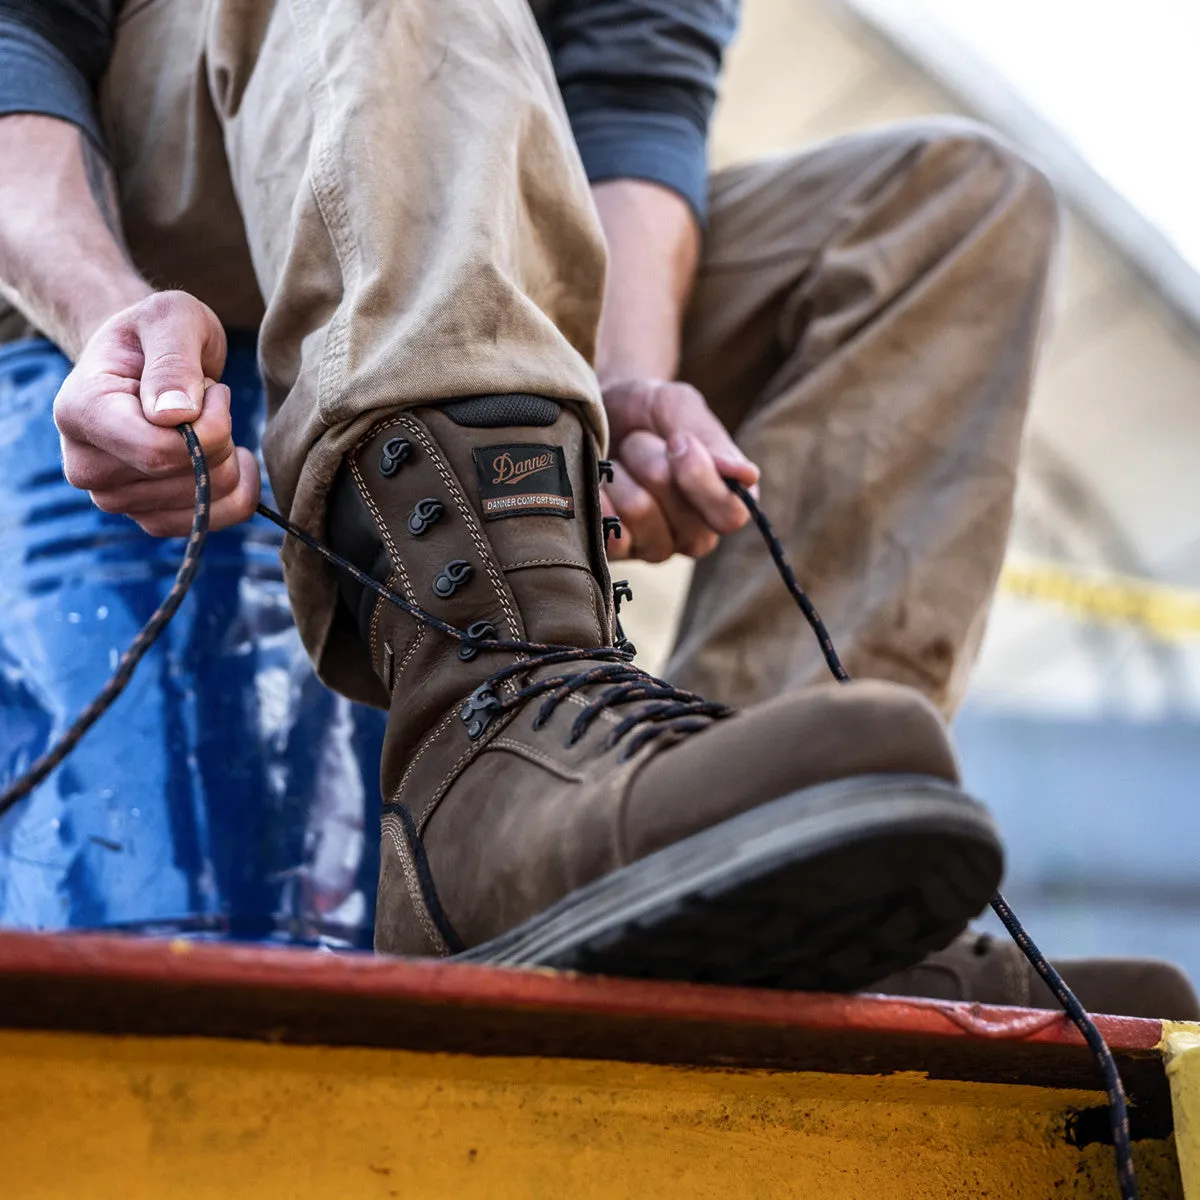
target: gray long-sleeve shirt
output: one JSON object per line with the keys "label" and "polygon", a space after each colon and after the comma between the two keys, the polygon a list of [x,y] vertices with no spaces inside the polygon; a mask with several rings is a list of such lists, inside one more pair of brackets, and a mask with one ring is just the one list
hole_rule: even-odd
{"label": "gray long-sleeve shirt", "polygon": [[[631,177],[658,183],[681,194],[703,221],[706,186],[706,144],[722,56],[737,24],[738,0],[533,0],[588,176],[592,182]],[[74,122],[103,148],[104,141],[96,110],[95,93],[110,58],[114,24],[124,0],[0,0],[0,115],[35,112]]]}

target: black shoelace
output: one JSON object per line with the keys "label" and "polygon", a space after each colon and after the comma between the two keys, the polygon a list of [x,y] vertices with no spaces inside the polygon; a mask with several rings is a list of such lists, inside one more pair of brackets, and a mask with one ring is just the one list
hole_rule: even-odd
{"label": "black shoelace", "polygon": [[[391,591],[278,513],[260,504],[257,512],[412,617],[474,651],[503,650],[527,657],[492,674],[463,708],[475,702],[481,721],[490,714],[506,711],[540,695],[546,697],[534,721],[543,725],[558,705],[575,691],[599,684],[610,685],[582,709],[568,734],[571,741],[580,739],[601,710],[616,704],[643,701],[643,706],[616,725],[608,737],[613,745],[641,725],[622,751],[629,756],[651,739],[667,733],[682,735],[701,729],[732,711],[674,687],[632,666],[632,651],[610,646],[591,649],[471,636]],[[0,795],[0,816],[33,791],[71,752],[81,738],[122,693],[136,667],[177,611],[193,580],[207,536],[210,511],[210,477],[205,457],[191,425],[178,427],[189,449],[196,485],[193,525],[182,561],[168,593],[126,651],[107,683],[56,743]],[[1137,1200],[1138,1193],[1131,1144],[1126,1096],[1113,1055],[1094,1022],[1018,920],[999,891],[992,897],[991,907],[1038,974],[1043,978],[1092,1051],[1104,1079],[1121,1200]],[[816,635],[832,676],[842,683],[851,682],[829,634],[787,562],[783,547],[751,493],[737,481],[726,480],[727,486],[747,507],[787,588]],[[584,671],[543,678],[503,695],[503,683],[537,668],[587,661]]]}

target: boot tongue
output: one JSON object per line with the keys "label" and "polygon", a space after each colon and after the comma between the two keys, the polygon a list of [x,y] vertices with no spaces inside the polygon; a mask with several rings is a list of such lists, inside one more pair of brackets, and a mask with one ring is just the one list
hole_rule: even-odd
{"label": "boot tongue", "polygon": [[603,551],[596,452],[590,432],[574,408],[544,397],[505,395],[453,401],[418,412],[449,461],[480,520],[485,537],[517,603],[528,640],[589,648],[611,644],[609,579]]}

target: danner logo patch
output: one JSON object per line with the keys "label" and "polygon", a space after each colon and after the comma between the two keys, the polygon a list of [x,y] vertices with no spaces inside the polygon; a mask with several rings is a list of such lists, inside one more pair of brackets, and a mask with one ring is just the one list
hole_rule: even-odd
{"label": "danner logo patch", "polygon": [[542,444],[507,444],[476,448],[473,453],[476,466],[483,516],[488,520],[530,515],[555,515],[570,519],[574,517],[574,501],[562,447]]}
{"label": "danner logo patch", "polygon": [[491,466],[494,476],[491,483],[513,485],[531,475],[538,473],[556,465],[556,456],[550,452],[540,453],[524,459],[515,459],[509,450],[505,450],[493,459]]}

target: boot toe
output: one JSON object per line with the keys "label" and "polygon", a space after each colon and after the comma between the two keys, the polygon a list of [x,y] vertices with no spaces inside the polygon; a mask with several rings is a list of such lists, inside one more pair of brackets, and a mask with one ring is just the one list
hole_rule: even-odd
{"label": "boot toe", "polygon": [[[1097,1013],[1182,1021],[1200,1021],[1200,1001],[1190,980],[1181,968],[1167,961],[1141,958],[1096,958],[1054,961],[1055,967],[1086,1009]],[[1039,1007],[1058,1007],[1058,1002],[1040,977],[1035,974],[1032,986],[1039,998]]]}
{"label": "boot toe", "polygon": [[920,775],[955,784],[960,780],[957,763],[943,719],[925,697],[912,689],[878,681],[859,681],[846,685],[828,684],[784,696],[742,712],[650,759],[633,781],[624,814],[624,843],[629,859],[637,859],[759,805],[823,783],[865,775]]}

